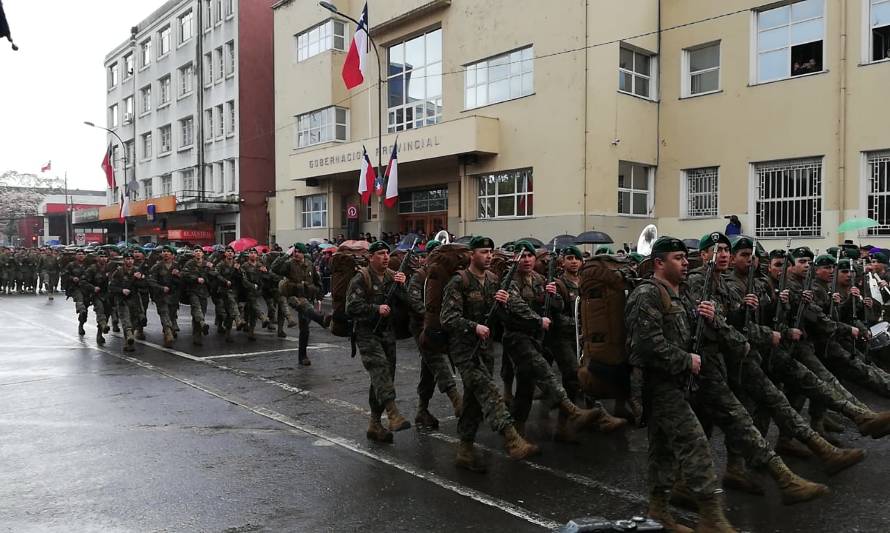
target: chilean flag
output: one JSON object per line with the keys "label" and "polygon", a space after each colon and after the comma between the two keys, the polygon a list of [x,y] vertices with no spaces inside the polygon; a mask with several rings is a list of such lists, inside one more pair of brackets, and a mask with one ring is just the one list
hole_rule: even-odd
{"label": "chilean flag", "polygon": [[345,83],[347,89],[351,89],[363,83],[366,67],[368,47],[368,9],[366,3],[363,8],[361,16],[358,21],[359,22],[350,45],[342,70],[342,77]]}
{"label": "chilean flag", "polygon": [[384,203],[388,208],[394,208],[398,201],[398,172],[397,149],[397,141],[393,144],[393,149],[389,163],[385,173],[388,178]]}
{"label": "chilean flag", "polygon": [[127,216],[129,216],[129,195],[126,190],[126,185],[121,187],[121,199],[120,206],[119,219],[122,223],[125,221]]}
{"label": "chilean flag", "polygon": [[363,153],[362,162],[358,186],[358,193],[361,195],[362,203],[366,205],[370,203],[371,193],[373,187],[376,180],[376,176],[374,168],[370,161],[366,150],[363,145]]}
{"label": "chilean flag", "polygon": [[116,185],[114,175],[114,171],[112,159],[112,146],[113,145],[109,144],[104,157],[101,164],[101,168],[105,173],[109,189],[114,189]]}
{"label": "chilean flag", "polygon": [[51,160],[41,167],[41,173],[46,172],[51,170]]}

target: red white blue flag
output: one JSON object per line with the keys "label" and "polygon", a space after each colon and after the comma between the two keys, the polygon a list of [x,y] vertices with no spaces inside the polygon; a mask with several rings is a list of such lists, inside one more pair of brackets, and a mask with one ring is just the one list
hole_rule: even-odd
{"label": "red white blue flag", "polygon": [[397,149],[397,139],[394,143],[390,160],[385,173],[387,180],[386,195],[383,203],[389,208],[395,207],[398,201],[398,172]]}
{"label": "red white blue flag", "polygon": [[368,12],[367,3],[365,3],[360,17],[357,22],[359,22],[350,45],[342,70],[342,77],[345,83],[347,89],[351,89],[363,83],[366,69],[369,36],[368,35]]}
{"label": "red white blue flag", "polygon": [[360,194],[362,203],[365,204],[370,204],[371,192],[376,180],[374,168],[370,161],[366,150],[363,145],[363,154],[360,174],[358,186],[358,193]]}

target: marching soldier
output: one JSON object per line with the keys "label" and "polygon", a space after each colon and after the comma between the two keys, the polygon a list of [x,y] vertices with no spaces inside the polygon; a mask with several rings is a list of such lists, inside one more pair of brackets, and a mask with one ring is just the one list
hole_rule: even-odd
{"label": "marching soldier", "polygon": [[181,274],[174,260],[174,250],[170,247],[166,246],[161,249],[161,259],[150,268],[148,283],[153,292],[153,297],[163,333],[163,342],[165,347],[172,347],[176,335],[178,331],[178,310],[180,298],[180,282]]}
{"label": "marching soldier", "polygon": [[225,342],[233,342],[232,329],[233,325],[240,330],[241,318],[238,303],[238,292],[243,282],[240,264],[234,260],[235,250],[230,246],[225,248],[222,261],[218,262],[215,267],[220,282],[218,286],[218,298],[215,305],[221,305],[222,309],[217,309],[217,315],[222,311],[223,318],[221,328],[225,331]]}
{"label": "marching soldier", "polygon": [[83,327],[87,319],[87,309],[89,305],[89,295],[85,295],[80,286],[80,282],[86,273],[85,254],[82,250],[77,250],[74,257],[74,261],[66,265],[65,269],[62,275],[62,286],[66,293],[66,297],[74,300],[76,312],[78,316],[78,336],[85,336],[85,331]]}
{"label": "marching soldier", "polygon": [[118,310],[118,316],[125,336],[124,351],[130,352],[134,351],[135,338],[134,331],[138,326],[142,310],[142,306],[139,291],[145,286],[146,282],[144,275],[135,268],[133,253],[130,249],[123,253],[123,264],[117,268],[111,276],[109,283],[109,291],[114,299]]}
{"label": "marching soldier", "polygon": [[208,299],[210,295],[209,288],[211,282],[215,280],[217,275],[211,262],[205,261],[203,249],[197,245],[193,250],[193,257],[182,267],[181,276],[186,288],[191,312],[192,324],[193,344],[199,346],[203,344],[202,335],[206,336],[209,332],[209,327],[205,320]]}
{"label": "marching soldier", "polygon": [[245,291],[245,301],[244,316],[246,319],[246,329],[248,340],[256,340],[255,330],[257,321],[262,314],[259,306],[259,302],[265,281],[269,274],[267,267],[260,262],[258,253],[255,248],[251,248],[248,252],[247,261],[242,264],[241,269]]}
{"label": "marching soldier", "polygon": [[107,323],[111,308],[114,304],[109,289],[109,281],[114,269],[109,266],[107,255],[104,251],[100,250],[96,253],[96,262],[88,268],[80,282],[81,288],[85,294],[90,294],[97,324],[96,343],[102,346],[105,342],[103,334],[109,331]]}
{"label": "marching soldier", "polygon": [[[150,301],[150,288],[147,283],[142,283],[139,287],[137,297],[138,295],[139,310],[138,319],[134,318],[135,336],[136,340],[145,340],[144,328],[147,324],[147,311]],[[143,279],[147,278],[150,270],[148,265],[145,260],[145,253],[140,247],[134,247],[132,251],[134,262],[134,269],[140,273]]]}
{"label": "marching soldier", "polygon": [[45,289],[48,294],[48,300],[53,300],[58,288],[61,267],[60,266],[58,254],[55,250],[48,250],[43,257],[41,261],[42,276],[45,284]]}
{"label": "marching soldier", "polygon": [[311,365],[307,352],[309,336],[309,320],[314,321],[326,329],[330,326],[331,316],[320,314],[312,304],[315,300],[320,290],[320,280],[311,262],[305,259],[308,252],[304,243],[295,243],[292,248],[290,257],[283,256],[276,260],[272,268],[274,272],[283,277],[279,285],[279,294],[277,312],[278,337],[285,337],[284,324],[288,316],[287,305],[292,305],[298,313],[299,334],[298,353],[298,360],[300,365],[307,366]]}

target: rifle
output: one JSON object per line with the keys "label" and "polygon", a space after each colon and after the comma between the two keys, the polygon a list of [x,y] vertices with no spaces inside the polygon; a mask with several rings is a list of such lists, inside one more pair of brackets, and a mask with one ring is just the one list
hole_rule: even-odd
{"label": "rifle", "polygon": [[[397,272],[404,272],[407,265],[414,252],[415,247],[418,240],[416,237],[401,262]],[[390,306],[398,284],[393,282],[388,291],[385,298],[384,305]],[[383,316],[378,314],[378,318],[372,333],[377,334],[379,328],[382,322]]]}
{"label": "rifle", "polygon": [[[785,319],[785,314],[788,310],[785,304],[777,296],[777,301],[773,324],[773,331],[778,331]],[[784,259],[783,266],[779,281],[778,295],[779,295],[786,290],[787,280],[787,273],[789,266],[789,259],[790,255],[786,252]]]}
{"label": "rifle", "polygon": [[[701,300],[702,302],[710,300],[712,285],[712,279],[716,263],[717,252],[716,247],[710,261],[707,264],[705,272],[705,285]],[[695,334],[693,340],[693,352],[701,357],[701,352],[705,322],[705,317],[698,313]],[[686,396],[687,400],[691,397],[694,392],[698,390],[698,379],[696,375],[690,372],[686,388]]]}
{"label": "rifle", "polygon": [[[752,255],[747,274],[746,295],[753,294],[755,273],[754,262],[756,257],[757,247],[757,239],[755,238],[753,242]],[[755,311],[746,305],[745,307],[744,328],[746,334],[750,336],[750,325],[754,312]]]}
{"label": "rifle", "polygon": [[[803,319],[803,315],[808,302],[806,302],[802,292],[794,324],[794,329],[801,329]],[[814,279],[815,265],[811,264],[804,282],[803,288],[803,292],[811,291]]]}
{"label": "rifle", "polygon": [[[518,252],[514,257],[512,262],[505,275],[501,278],[498,290],[508,290],[512,281],[519,264],[519,258],[522,254]],[[496,299],[492,304],[485,316],[482,325],[489,327],[490,321],[497,309],[498,303]],[[476,344],[471,354],[471,359],[477,359],[477,353],[482,344],[482,340],[478,338]]]}
{"label": "rifle", "polygon": [[[832,281],[829,296],[830,303],[829,307],[828,318],[835,322],[836,327],[839,320],[840,319],[835,317],[835,300],[833,295],[837,293],[839,269],[838,264],[840,257],[840,249],[837,250],[836,257],[836,262],[832,277]],[[823,355],[827,355],[829,344],[827,341]]]}
{"label": "rifle", "polygon": [[[554,246],[554,250],[548,263],[548,270],[546,282],[548,285],[554,281],[556,272],[556,266],[558,254],[558,250]],[[545,291],[544,306],[542,316],[547,318],[551,318],[550,315],[551,314],[550,307],[552,296],[550,293]],[[547,331],[543,332],[543,337],[546,337]]]}

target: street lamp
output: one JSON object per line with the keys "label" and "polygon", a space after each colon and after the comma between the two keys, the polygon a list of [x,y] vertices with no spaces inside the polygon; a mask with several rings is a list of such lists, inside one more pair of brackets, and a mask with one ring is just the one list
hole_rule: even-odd
{"label": "street lamp", "polygon": [[[367,36],[375,52],[377,58],[378,72],[378,165],[377,174],[380,180],[383,178],[382,151],[382,131],[383,109],[382,105],[383,97],[383,85],[382,64],[377,44],[371,36],[369,22],[367,21],[366,32]],[[337,7],[329,2],[325,1],[319,1],[318,5],[335,15],[343,18],[354,23],[357,27],[361,26],[359,21],[339,11]],[[378,196],[378,239],[382,233],[382,216],[381,201]]]}
{"label": "street lamp", "polygon": [[[124,164],[124,181],[123,186],[125,195],[128,194],[127,187],[127,174],[126,170],[128,165],[128,160],[126,147],[124,142],[117,133],[110,129],[95,124],[89,121],[82,122],[87,126],[104,130],[114,136],[119,142],[123,154]],[[124,242],[128,242],[128,227],[126,217],[124,217]]]}

